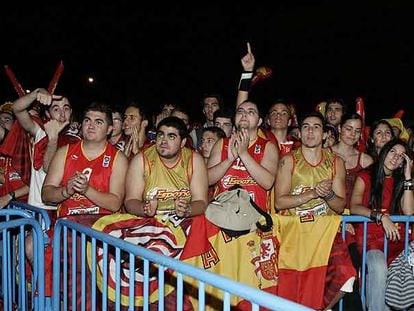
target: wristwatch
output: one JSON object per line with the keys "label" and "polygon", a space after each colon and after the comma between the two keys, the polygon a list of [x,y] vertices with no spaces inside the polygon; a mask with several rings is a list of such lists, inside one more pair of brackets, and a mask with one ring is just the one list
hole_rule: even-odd
{"label": "wristwatch", "polygon": [[8,193],[11,197],[11,201],[12,201],[16,200],[15,192],[13,191],[11,191]]}

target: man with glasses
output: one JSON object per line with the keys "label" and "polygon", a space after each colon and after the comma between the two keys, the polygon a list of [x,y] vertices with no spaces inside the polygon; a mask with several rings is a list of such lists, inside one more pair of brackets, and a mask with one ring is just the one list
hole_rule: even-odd
{"label": "man with glasses", "polygon": [[271,142],[258,136],[258,131],[262,121],[256,104],[249,100],[247,100],[238,106],[235,117],[235,123],[236,131],[228,138],[219,140],[212,149],[208,164],[209,185],[216,185],[216,195],[227,190],[231,187],[237,184],[248,190],[252,198],[263,210],[270,211],[269,200],[269,191],[273,185],[275,177],[279,155],[276,146]]}

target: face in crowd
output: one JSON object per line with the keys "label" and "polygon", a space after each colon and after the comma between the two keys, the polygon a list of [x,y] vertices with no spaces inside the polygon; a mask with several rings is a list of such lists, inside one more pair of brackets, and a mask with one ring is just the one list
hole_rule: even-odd
{"label": "face in crowd", "polygon": [[311,148],[317,147],[321,145],[324,137],[324,133],[323,122],[319,117],[311,116],[304,119],[300,128],[300,133],[302,145],[306,147]]}
{"label": "face in crowd", "polygon": [[240,104],[236,111],[235,120],[235,125],[237,129],[245,129],[252,130],[257,129],[260,125],[262,121],[262,120],[259,115],[259,112],[255,103],[248,101],[245,102],[241,104]]}
{"label": "face in crowd", "polygon": [[203,108],[203,112],[208,122],[213,122],[214,116],[214,112],[217,111],[220,107],[218,99],[215,97],[207,97],[204,99]]}
{"label": "face in crowd", "polygon": [[347,119],[341,126],[339,132],[340,130],[340,139],[342,143],[343,141],[346,145],[353,146],[359,141],[362,133],[362,121],[358,119]]}
{"label": "face in crowd", "polygon": [[122,132],[122,128],[123,122],[120,112],[113,112],[112,114],[113,128],[111,136],[115,137],[119,136]]}
{"label": "face in crowd", "polygon": [[210,157],[211,151],[214,145],[219,139],[218,135],[216,133],[209,131],[204,131],[202,135],[201,142],[200,150],[202,155],[205,159],[208,159]]}
{"label": "face in crowd", "polygon": [[327,104],[326,115],[326,122],[331,124],[335,126],[338,126],[344,113],[342,104],[338,102],[331,102]]}
{"label": "face in crowd", "polygon": [[230,137],[233,131],[233,124],[231,119],[230,118],[220,117],[216,117],[214,121],[214,126],[216,126],[220,128],[225,132],[226,136],[226,137]]}
{"label": "face in crowd", "polygon": [[383,123],[378,123],[377,127],[372,131],[372,138],[374,146],[378,149],[380,149],[388,142],[393,138],[393,132],[391,128],[387,124]]}
{"label": "face in crowd", "polygon": [[132,135],[132,134],[134,127],[138,127],[138,129],[141,125],[142,120],[142,116],[140,111],[138,107],[129,106],[125,111],[124,115],[123,128],[125,135],[129,136]]}
{"label": "face in crowd", "polygon": [[186,139],[182,139],[179,133],[179,130],[174,127],[163,125],[157,130],[156,136],[156,148],[159,155],[163,158],[168,159],[172,159],[178,156],[181,149],[185,146]]}
{"label": "face in crowd", "polygon": [[112,126],[110,125],[106,115],[104,112],[96,111],[88,111],[83,119],[82,124],[82,134],[84,139],[88,141],[105,141],[112,130]]}
{"label": "face in crowd", "polygon": [[61,123],[70,122],[71,120],[72,113],[72,109],[68,99],[66,97],[62,97],[62,99],[58,100],[53,100],[51,105],[46,113],[49,118],[53,120],[56,120]]}
{"label": "face in crowd", "polygon": [[286,104],[282,103],[274,103],[269,110],[267,122],[271,129],[287,129],[291,122],[291,114],[289,109]]}

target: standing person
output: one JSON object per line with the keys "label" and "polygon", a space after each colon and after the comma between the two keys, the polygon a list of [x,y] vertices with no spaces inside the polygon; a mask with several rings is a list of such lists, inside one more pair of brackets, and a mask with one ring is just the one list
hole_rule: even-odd
{"label": "standing person", "polygon": [[[117,212],[120,208],[124,198],[125,175],[127,170],[128,162],[124,154],[108,142],[108,137],[112,129],[112,112],[106,104],[94,103],[87,108],[82,121],[82,134],[83,138],[79,143],[63,146],[57,151],[50,165],[50,169],[46,176],[42,190],[42,199],[47,204],[57,205],[57,218],[65,217],[90,227],[99,217]],[[79,282],[81,271],[80,255],[78,257],[76,282]],[[48,247],[45,255],[45,259],[51,267],[51,247]],[[45,277],[47,285],[52,282],[50,275]],[[77,293],[77,303],[79,308],[81,294]],[[92,302],[88,296],[87,301],[89,310]],[[91,283],[87,282],[87,288]],[[81,287],[77,286],[78,292]],[[73,285],[75,280],[71,280]],[[88,294],[91,292],[89,287]]]}
{"label": "standing person", "polygon": [[[385,303],[385,292],[387,273],[387,265],[404,249],[403,226],[398,226],[390,220],[389,215],[414,215],[414,200],[412,175],[413,161],[408,147],[404,141],[393,139],[384,145],[380,151],[378,159],[374,164],[371,170],[362,171],[356,179],[351,198],[351,213],[355,215],[361,215],[369,218],[375,222],[367,224],[367,250],[366,257],[367,271],[366,282],[367,304],[368,310],[389,310]],[[363,239],[363,226],[360,224],[355,226],[358,249],[362,253]],[[384,254],[384,234],[389,241],[388,246],[388,259]]]}
{"label": "standing person", "polygon": [[232,186],[236,184],[242,185],[250,194],[258,206],[265,211],[270,211],[269,200],[269,190],[273,187],[279,155],[276,146],[271,142],[258,136],[259,127],[262,122],[257,105],[253,102],[248,100],[239,105],[236,111],[235,122],[236,132],[229,138],[219,140],[213,147],[208,163],[209,185],[213,185],[217,183],[216,188],[216,195],[227,190]]}
{"label": "standing person", "polygon": [[[57,207],[53,204],[45,204],[41,198],[41,189],[52,158],[56,152],[57,148],[68,143],[73,143],[80,140],[80,136],[66,135],[66,131],[70,128],[70,123],[72,115],[72,109],[69,100],[65,97],[50,94],[46,89],[38,88],[16,100],[13,104],[13,110],[17,119],[20,124],[33,138],[33,142],[31,162],[31,174],[29,190],[28,204],[51,211],[55,211]],[[29,114],[32,104],[36,101],[47,107],[46,117],[50,120],[44,123],[40,121],[38,122]],[[56,215],[51,213],[52,220]]]}
{"label": "standing person", "polygon": [[367,153],[375,160],[377,159],[382,148],[386,143],[395,138],[394,133],[392,127],[386,120],[382,119],[383,120],[378,120],[373,122],[373,123],[370,127],[369,134],[369,138],[367,141]]}
{"label": "standing person", "polygon": [[[188,131],[183,121],[177,117],[169,116],[160,121],[157,126],[156,143],[138,153],[131,161],[127,172],[126,185],[125,208],[130,215],[125,215],[129,220],[129,227],[135,232],[140,232],[140,236],[134,239],[134,243],[161,253],[167,256],[182,260],[190,252],[197,256],[206,251],[203,247],[204,243],[194,244],[194,238],[198,241],[203,236],[204,214],[207,204],[207,170],[202,157],[195,150],[185,147]],[[165,296],[166,305],[170,304],[175,305],[176,299],[171,293],[175,290],[175,286],[171,287],[169,281],[166,281]],[[151,303],[157,303],[156,292],[158,280],[154,279],[150,287]],[[136,296],[141,296],[143,284],[141,280],[135,282]]]}
{"label": "standing person", "polygon": [[[345,162],[346,176],[345,183],[346,193],[346,205],[343,214],[348,216],[350,213],[350,203],[354,184],[359,172],[368,167],[373,163],[372,157],[365,153],[358,150],[356,146],[360,140],[362,133],[362,120],[360,114],[344,114],[339,127],[339,132],[340,138],[338,143],[331,147],[331,150],[342,158]],[[346,241],[355,269],[358,271],[360,267],[360,257],[357,250],[354,227],[352,223],[346,223]],[[351,306],[356,310],[356,304],[361,305],[360,297],[357,292],[359,287],[359,282],[357,281],[354,286],[354,292],[345,296],[344,299],[345,306]]]}
{"label": "standing person", "polygon": [[[300,125],[301,146],[282,157],[278,168],[275,186],[276,210],[285,215],[299,215],[304,219],[304,223],[314,221],[314,216],[325,215],[341,215],[345,206],[345,168],[344,161],[338,156],[329,150],[322,147],[322,143],[324,135],[324,117],[318,111],[305,115]],[[313,307],[318,308],[324,307],[326,309],[332,308],[346,292],[352,292],[353,283],[356,273],[354,269],[346,246],[336,228],[331,241],[332,245],[331,256],[328,262],[323,263],[327,266],[326,279],[318,275],[315,280],[319,278],[319,283],[310,284],[304,281],[309,286],[316,286],[317,292],[322,293],[319,303],[315,301]],[[283,296],[295,298],[295,292],[290,289],[279,293]],[[329,222],[325,226],[332,226]],[[325,293],[322,286],[326,286]],[[309,274],[314,270],[309,269]]]}

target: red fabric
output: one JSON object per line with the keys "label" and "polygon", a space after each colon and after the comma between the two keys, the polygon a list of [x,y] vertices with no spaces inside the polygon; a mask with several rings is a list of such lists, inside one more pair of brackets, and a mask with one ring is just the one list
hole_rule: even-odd
{"label": "red fabric", "polygon": [[[367,250],[374,250],[372,249],[384,250],[384,230],[381,224],[377,224],[374,222],[367,224]],[[392,197],[392,193],[394,185],[394,178],[385,178],[383,184],[383,198],[381,210],[381,213],[388,215],[390,214],[390,208]],[[362,205],[371,208],[368,203],[371,190],[371,186],[370,171],[364,170],[358,176],[363,180],[365,187],[363,197]],[[395,242],[391,241],[388,241],[388,256],[387,260],[389,265],[404,248],[404,239]],[[355,224],[356,238],[359,253],[362,253],[363,237],[363,224]],[[398,228],[401,236],[404,236],[404,226],[400,225]]]}
{"label": "red fabric", "polygon": [[[313,267],[300,273],[296,270],[289,270],[287,269],[279,270],[279,277],[278,296],[293,301],[312,307],[323,307],[324,287],[325,278],[327,271],[327,266],[320,266],[318,267]],[[311,291],[310,289],[310,284],[313,284]]]}
{"label": "red fabric", "polygon": [[[18,173],[25,184],[30,184],[31,168],[30,152],[31,146],[31,139],[29,134],[23,129],[18,121],[15,121],[13,124],[11,129],[0,147],[0,153],[12,157],[12,164],[14,168]],[[38,118],[33,118],[37,123],[42,121]]]}
{"label": "red fabric", "polygon": [[[36,170],[38,170],[43,166],[43,162],[46,149],[48,142],[48,136],[43,137],[38,143],[35,144],[34,148],[33,161],[33,165]],[[58,148],[68,144],[72,144],[80,141],[81,140],[79,136],[67,135],[65,130],[64,132],[64,130],[59,134],[58,141]]]}

